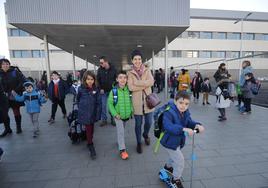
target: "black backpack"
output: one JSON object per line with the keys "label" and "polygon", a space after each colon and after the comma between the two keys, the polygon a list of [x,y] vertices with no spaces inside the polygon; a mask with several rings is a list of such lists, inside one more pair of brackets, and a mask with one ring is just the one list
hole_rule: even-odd
{"label": "black backpack", "polygon": [[160,136],[163,131],[163,114],[164,112],[169,110],[170,108],[169,104],[166,104],[156,110],[154,113],[154,135],[156,138],[160,138]]}

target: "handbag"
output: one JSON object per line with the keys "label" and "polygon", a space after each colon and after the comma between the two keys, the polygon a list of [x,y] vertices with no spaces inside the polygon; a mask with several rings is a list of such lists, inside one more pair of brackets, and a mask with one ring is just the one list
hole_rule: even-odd
{"label": "handbag", "polygon": [[152,93],[148,95],[146,93],[144,89],[143,92],[144,93],[146,97],[145,98],[147,106],[149,109],[153,109],[154,108],[161,103],[161,101],[158,96],[157,94],[153,93]]}

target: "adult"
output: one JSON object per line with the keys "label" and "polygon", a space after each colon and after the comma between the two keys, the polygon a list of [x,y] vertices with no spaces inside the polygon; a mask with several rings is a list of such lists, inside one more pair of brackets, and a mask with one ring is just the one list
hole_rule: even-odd
{"label": "adult", "polygon": [[170,84],[170,91],[171,95],[170,93],[170,98],[174,98],[176,89],[178,87],[178,83],[177,79],[176,74],[173,67],[170,67],[170,74],[169,78]]}
{"label": "adult", "polygon": [[228,81],[231,76],[228,72],[227,68],[226,70],[226,65],[225,63],[221,63],[214,75],[215,80],[218,84],[218,82],[223,82],[224,80]]}
{"label": "adult", "polygon": [[187,70],[183,68],[181,70],[181,74],[179,74],[178,79],[179,85],[178,90],[181,91],[185,91],[189,89],[191,81],[190,78],[190,74],[189,76],[188,70]]}
{"label": "adult", "polygon": [[[8,105],[7,114],[9,108],[12,108],[16,124],[16,129],[17,129],[16,133],[19,134],[22,132],[21,125],[22,119],[20,111],[20,106],[24,106],[24,103],[15,101],[14,96],[13,98],[12,92],[13,90],[20,95],[22,95],[23,89],[23,84],[26,80],[26,79],[19,69],[16,67],[10,66],[10,61],[7,59],[1,59],[0,62],[1,69],[0,70],[0,77],[2,84],[3,90],[6,95],[8,98]],[[5,136],[9,133],[11,133],[11,131],[10,127],[5,127],[5,129],[1,136]],[[8,119],[9,121],[9,116]]]}
{"label": "adult", "polygon": [[51,124],[55,122],[55,117],[58,105],[60,106],[63,114],[63,118],[66,118],[66,113],[67,115],[65,104],[65,97],[66,95],[69,91],[69,89],[65,81],[60,78],[60,74],[56,71],[53,71],[52,74],[52,79],[48,87],[48,96],[52,103],[51,118],[47,121]]}
{"label": "adult", "polygon": [[[111,92],[112,87],[115,82],[116,78],[116,70],[109,62],[107,57],[103,56],[102,55],[99,59],[100,66],[97,72],[97,80],[99,85],[101,98],[102,103],[101,114],[101,122],[100,126],[104,126],[107,125],[107,101],[110,90]],[[113,118],[111,115],[111,124],[114,125],[115,125],[114,120],[113,122]]]}
{"label": "adult", "polygon": [[8,116],[8,99],[3,89],[3,88],[1,80],[0,81],[0,99],[1,103],[0,108],[0,124],[3,123],[5,128],[4,132],[0,135],[0,137],[3,137],[7,135],[7,134],[11,134],[12,133],[12,129],[10,127],[10,120]]}
{"label": "adult", "polygon": [[[244,86],[245,82],[245,75],[248,73],[252,73],[253,71],[252,67],[251,66],[251,62],[249,60],[245,60],[244,62],[243,60],[241,72],[239,80],[239,87],[238,85],[239,90]],[[242,106],[241,105],[241,101],[242,103],[244,98],[241,92],[239,93],[238,94],[238,107]]]}
{"label": "adult", "polygon": [[199,94],[201,91],[201,85],[203,81],[202,77],[200,73],[201,72],[196,72],[195,71],[194,76],[191,82],[191,89],[193,93],[194,98],[194,102],[197,102],[199,99]]}
{"label": "adult", "polygon": [[160,93],[162,90],[162,76],[160,71],[159,70],[155,70],[155,74],[154,78],[156,83],[156,85],[158,89],[157,93]]}
{"label": "adult", "polygon": [[148,95],[152,93],[151,87],[154,83],[154,79],[151,73],[150,69],[146,68],[142,62],[142,55],[140,51],[136,50],[134,50],[131,55],[131,59],[133,64],[132,70],[131,70],[127,73],[128,77],[128,86],[130,91],[132,91],[132,98],[134,111],[135,125],[135,130],[137,143],[137,147],[136,149],[138,153],[142,153],[141,134],[141,129],[143,121],[143,116],[145,119],[144,130],[142,135],[145,141],[145,145],[150,145],[150,140],[149,133],[152,122],[153,113],[154,109],[149,109],[145,101],[146,94],[147,95]]}

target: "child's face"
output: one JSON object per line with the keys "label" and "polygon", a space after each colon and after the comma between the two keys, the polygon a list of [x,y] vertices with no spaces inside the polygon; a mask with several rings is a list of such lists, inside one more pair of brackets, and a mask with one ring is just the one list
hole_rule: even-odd
{"label": "child's face", "polygon": [[245,79],[248,80],[251,78],[247,75],[245,75]]}
{"label": "child's face", "polygon": [[126,85],[127,81],[127,75],[123,74],[119,74],[117,77],[116,81],[120,84],[118,85],[124,87]]}
{"label": "child's face", "polygon": [[33,91],[33,87],[31,85],[26,87],[25,88],[26,92],[31,93]]}
{"label": "child's face", "polygon": [[93,85],[95,80],[94,79],[94,78],[88,75],[86,80],[86,84],[89,86],[92,86]]}
{"label": "child's face", "polygon": [[56,74],[52,74],[52,79],[54,80],[58,80],[59,78],[60,77]]}
{"label": "child's face", "polygon": [[191,102],[187,99],[180,98],[176,101],[175,102],[177,109],[181,112],[185,112],[188,108],[190,103]]}

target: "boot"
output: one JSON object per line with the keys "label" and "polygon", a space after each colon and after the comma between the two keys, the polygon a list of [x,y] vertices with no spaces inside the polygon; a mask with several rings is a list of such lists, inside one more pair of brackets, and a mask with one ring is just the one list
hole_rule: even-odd
{"label": "boot", "polygon": [[22,133],[21,124],[21,115],[17,116],[15,116],[16,126],[17,129],[16,132],[18,134]]}
{"label": "boot", "polygon": [[88,144],[88,148],[90,153],[90,156],[92,160],[96,159],[96,152],[93,144]]}
{"label": "boot", "polygon": [[9,117],[6,123],[4,123],[4,125],[5,129],[1,135],[0,136],[0,137],[4,137],[8,134],[11,134],[12,133],[12,129],[10,127],[10,120]]}

